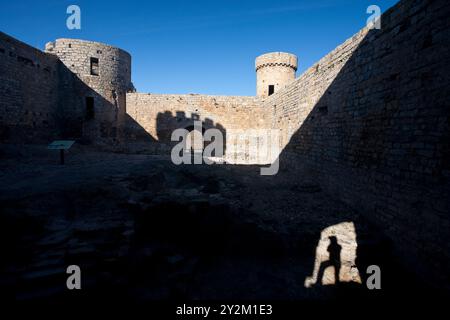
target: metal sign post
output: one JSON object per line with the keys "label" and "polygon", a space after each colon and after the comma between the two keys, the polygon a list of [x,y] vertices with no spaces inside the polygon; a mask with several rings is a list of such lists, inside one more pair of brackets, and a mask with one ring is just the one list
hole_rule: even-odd
{"label": "metal sign post", "polygon": [[70,140],[56,140],[49,144],[47,148],[51,150],[60,150],[60,164],[63,165],[64,165],[64,151],[69,149],[74,143],[76,141]]}

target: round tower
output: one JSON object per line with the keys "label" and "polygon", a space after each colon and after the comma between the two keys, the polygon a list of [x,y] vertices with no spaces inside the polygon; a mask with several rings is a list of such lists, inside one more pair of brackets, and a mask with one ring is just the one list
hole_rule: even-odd
{"label": "round tower", "polygon": [[61,100],[66,104],[65,108],[70,112],[78,111],[78,119],[82,119],[82,135],[94,138],[115,138],[117,134],[117,129],[125,117],[126,107],[126,92],[134,89],[131,80],[131,55],[123,50],[106,44],[76,39],[69,39],[63,38],[46,44],[45,51],[57,56],[63,64],[60,69],[60,91],[64,96]]}
{"label": "round tower", "polygon": [[266,97],[278,91],[278,90],[294,80],[297,67],[297,56],[289,53],[279,52],[272,52],[261,55],[256,58],[255,63],[257,82],[257,96]]}

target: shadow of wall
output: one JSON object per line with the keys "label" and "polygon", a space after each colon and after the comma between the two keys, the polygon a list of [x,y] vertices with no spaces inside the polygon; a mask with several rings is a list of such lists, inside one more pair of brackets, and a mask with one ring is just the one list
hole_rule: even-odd
{"label": "shadow of wall", "polygon": [[[67,68],[63,63],[59,61],[58,66],[58,75],[59,79],[58,92],[58,103],[55,115],[55,122],[58,126],[59,137],[66,139],[75,139],[82,143],[89,144],[95,144],[108,149],[117,150],[123,149],[127,144],[137,140],[148,144],[156,140],[130,117],[126,112],[126,92],[115,92],[116,96],[113,103],[84,83],[78,76]],[[93,103],[90,110],[86,99],[93,99]]]}
{"label": "shadow of wall", "polygon": [[[174,116],[171,111],[166,111],[164,112],[158,112],[156,119],[156,129],[158,142],[164,144],[169,147],[168,150],[179,142],[177,141],[171,141],[171,136],[174,130],[179,129],[185,129],[190,132],[196,129],[195,124],[196,120],[200,122],[202,131],[202,135],[209,129],[216,129],[221,132],[223,139],[223,153],[225,153],[226,147],[226,128],[219,123],[215,123],[212,119],[206,117],[202,120],[199,114],[195,113],[191,113],[191,117],[187,117],[185,111],[176,111]],[[204,141],[204,148],[211,142]]]}
{"label": "shadow of wall", "polygon": [[379,226],[381,230],[391,238],[397,255],[407,267],[438,286],[449,285],[450,251],[449,217],[450,137],[449,95],[450,49],[448,38],[450,27],[450,5],[444,0],[438,1],[401,2],[384,14],[381,20],[381,30],[370,30],[345,64],[293,134],[280,156],[280,167],[300,166],[330,193],[343,200]]}

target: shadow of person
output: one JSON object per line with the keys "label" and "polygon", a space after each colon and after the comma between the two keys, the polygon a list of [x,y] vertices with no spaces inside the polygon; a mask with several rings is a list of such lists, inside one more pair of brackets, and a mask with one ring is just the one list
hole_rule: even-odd
{"label": "shadow of person", "polygon": [[329,259],[322,262],[319,268],[317,280],[320,281],[323,277],[326,269],[331,266],[334,267],[334,276],[335,280],[334,283],[336,286],[339,282],[339,276],[341,265],[341,256],[342,246],[338,244],[337,238],[334,236],[329,236],[330,243],[327,249],[329,255]]}
{"label": "shadow of person", "polygon": [[[305,277],[304,286],[308,288],[316,284],[328,285],[346,282],[353,282],[361,284],[361,278],[356,264],[357,250],[357,239],[355,226],[353,222],[341,222],[341,223],[329,226],[321,231],[320,238],[315,251],[314,265],[312,275]],[[331,273],[332,268],[327,267],[333,267],[334,278]]]}

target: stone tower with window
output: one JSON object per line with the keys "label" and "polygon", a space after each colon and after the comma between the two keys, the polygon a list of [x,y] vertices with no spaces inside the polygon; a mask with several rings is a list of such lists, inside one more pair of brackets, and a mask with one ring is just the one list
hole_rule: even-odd
{"label": "stone tower with window", "polygon": [[297,68],[297,56],[289,53],[279,52],[270,52],[257,57],[255,63],[257,82],[256,90],[257,92],[257,96],[264,97],[269,96],[294,80]]}
{"label": "stone tower with window", "polygon": [[57,39],[57,41],[46,43],[45,52],[56,55],[62,63],[59,69],[67,69],[72,72],[59,71],[61,75],[72,74],[72,78],[62,78],[59,85],[61,94],[67,93],[66,97],[60,100],[66,101],[67,105],[61,107],[64,113],[78,111],[77,117],[82,125],[82,136],[96,138],[118,138],[121,124],[125,120],[126,106],[126,92],[133,90],[131,79],[131,55],[124,50],[101,43],[75,39]]}

